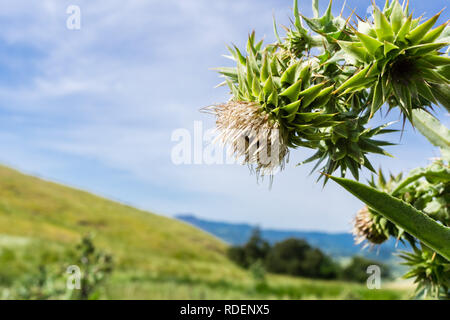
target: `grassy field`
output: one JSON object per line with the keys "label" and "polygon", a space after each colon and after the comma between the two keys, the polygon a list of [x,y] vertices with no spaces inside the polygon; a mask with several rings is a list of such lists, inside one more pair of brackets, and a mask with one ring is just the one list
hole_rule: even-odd
{"label": "grassy field", "polygon": [[0,294],[35,270],[41,264],[58,266],[71,264],[64,254],[66,249],[75,245],[84,234],[94,233],[96,245],[114,256],[116,267],[114,273],[104,287],[101,297],[117,299],[406,299],[411,293],[411,289],[388,284],[381,290],[370,290],[361,285],[329,281],[319,281],[272,275],[268,275],[265,284],[255,282],[250,273],[237,267],[227,259],[225,254],[226,246],[223,242],[195,228],[178,221],[133,208],[84,192],[22,174],[14,170],[0,166]]}

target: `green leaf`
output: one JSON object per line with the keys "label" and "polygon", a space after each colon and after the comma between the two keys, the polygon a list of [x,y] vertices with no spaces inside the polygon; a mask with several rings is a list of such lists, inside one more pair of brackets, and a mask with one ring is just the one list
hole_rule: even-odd
{"label": "green leaf", "polygon": [[281,109],[287,113],[287,116],[284,116],[282,117],[287,118],[288,122],[292,122],[295,118],[297,112],[300,106],[301,102],[301,100],[299,100],[295,102],[285,106],[281,108]]}
{"label": "green leaf", "polygon": [[301,103],[301,100],[299,100],[295,102],[290,104],[283,107],[280,108],[285,111],[289,114],[296,114],[298,110]]}
{"label": "green leaf", "polygon": [[376,171],[366,156],[364,156],[364,166],[371,171],[376,174]]}
{"label": "green leaf", "polygon": [[370,117],[371,119],[375,113],[380,109],[384,102],[383,92],[382,87],[382,83],[380,79],[374,88],[374,91],[372,99],[372,103]]}
{"label": "green leaf", "polygon": [[258,42],[255,46],[255,51],[258,51],[256,52],[260,51],[261,47],[262,47],[263,43],[264,40],[262,40]]}
{"label": "green leaf", "polygon": [[298,99],[301,89],[302,80],[301,79],[286,89],[282,92],[281,91],[280,96],[288,97],[291,102],[295,102]]}
{"label": "green leaf", "polygon": [[419,95],[420,95],[432,103],[438,104],[437,103],[436,98],[434,97],[432,92],[429,86],[426,82],[422,81],[417,81],[415,82]]}
{"label": "green leaf", "polygon": [[245,73],[243,69],[246,67],[239,64],[237,66],[238,75],[238,79],[239,87],[243,92],[244,93],[248,93],[248,89],[247,78]]}
{"label": "green leaf", "polygon": [[410,234],[414,236],[445,258],[450,261],[450,228],[443,226],[425,214],[419,211],[410,205],[390,195],[355,181],[329,176],[330,178],[365,203],[371,208],[378,212],[387,219],[400,227]]}
{"label": "green leaf", "polygon": [[364,156],[361,149],[360,148],[357,143],[351,143],[347,146],[348,156],[350,157],[361,165],[365,164],[364,163]]}
{"label": "green leaf", "polygon": [[[439,36],[437,40],[440,42],[450,42],[450,26],[448,25],[447,25],[444,30],[442,34]],[[447,55],[450,51],[447,50]]]}
{"label": "green leaf", "polygon": [[334,149],[331,156],[334,161],[338,161],[341,160],[347,156],[347,149],[344,144],[343,146],[336,146],[335,151]]}
{"label": "green leaf", "polygon": [[332,19],[332,0],[330,0],[329,4],[325,13],[320,20],[325,25],[329,23]]}
{"label": "green leaf", "polygon": [[[449,83],[450,81],[450,64],[448,65],[447,65],[439,67],[437,71],[441,74],[441,76],[445,78],[447,82],[445,83]],[[450,53],[450,46],[448,49]]]}
{"label": "green leaf", "polygon": [[374,17],[375,31],[379,40],[383,41],[385,40],[389,42],[393,42],[394,40],[394,33],[392,28],[389,22],[384,14],[380,11],[378,7],[375,6],[374,11]]}
{"label": "green leaf", "polygon": [[256,76],[260,77],[260,72],[256,58],[253,52],[251,50],[247,57],[247,65],[251,67],[251,69]]}
{"label": "green leaf", "polygon": [[333,127],[339,125],[343,123],[342,121],[326,120],[327,121],[318,122],[320,123],[315,123],[314,126],[320,128],[326,128]]}
{"label": "green leaf", "polygon": [[269,77],[265,83],[264,82],[263,91],[265,96],[267,97],[272,94],[273,91],[275,90],[272,77],[270,75]]}
{"label": "green leaf", "polygon": [[326,104],[328,103],[332,96],[332,92],[334,88],[335,87],[330,86],[330,87],[323,89],[318,95],[314,101],[313,106],[313,108],[317,108],[316,109],[320,108]]}
{"label": "green leaf", "polygon": [[251,89],[253,82],[253,78],[254,80],[255,76],[249,63],[246,64],[247,83],[249,88],[249,92],[253,91]]}
{"label": "green leaf", "polygon": [[394,196],[398,196],[399,192],[406,187],[412,183],[424,177],[428,180],[437,180],[440,182],[450,182],[450,169],[446,167],[439,162],[436,162],[425,168],[418,168],[411,170],[407,177],[401,181],[391,193]]}
{"label": "green leaf", "polygon": [[413,46],[407,49],[406,52],[410,53],[417,56],[424,55],[434,51],[438,52],[438,50],[444,47],[448,46],[448,44],[446,43],[429,43],[427,44],[422,44]]}
{"label": "green leaf", "polygon": [[358,163],[352,159],[346,157],[346,158],[343,159],[345,164],[350,170],[353,176],[356,180],[359,180],[359,170]]}
{"label": "green leaf", "polygon": [[260,76],[261,82],[266,82],[266,81],[269,77],[270,73],[269,68],[269,64],[267,54],[264,54],[263,59],[263,61],[261,70],[261,74]]}
{"label": "green leaf", "polygon": [[424,37],[421,42],[424,43],[429,43],[433,42],[438,39],[448,25],[448,22],[445,22],[445,23],[432,30],[429,31]]}
{"label": "green leaf", "polygon": [[274,15],[273,17],[273,25],[274,33],[278,42],[278,43],[282,43],[281,39],[278,32],[276,20]]}
{"label": "green leaf", "polygon": [[294,11],[295,23],[294,23],[298,30],[302,30],[303,32],[304,28],[302,26],[300,15],[298,7],[298,1],[296,0],[294,0]]}
{"label": "green leaf", "polygon": [[406,35],[408,34],[411,28],[412,22],[412,15],[410,15],[406,21],[402,26],[397,35],[397,39],[402,41],[405,40]]}
{"label": "green leaf", "polygon": [[399,47],[389,42],[385,41],[384,42],[384,55],[387,56],[387,54],[393,50],[399,49]]}
{"label": "green leaf", "polygon": [[422,16],[421,16],[417,18],[412,20],[411,29],[412,30],[416,28],[418,26],[419,26],[420,23],[422,19]]}
{"label": "green leaf", "polygon": [[336,115],[334,114],[327,114],[320,112],[308,112],[304,113],[297,113],[297,116],[305,122],[311,122],[309,121],[320,122],[330,120]]}
{"label": "green leaf", "polygon": [[369,78],[373,76],[378,76],[380,72],[380,70],[378,68],[379,63],[378,61],[374,61],[376,62],[372,63],[370,68],[365,76],[365,78]]}
{"label": "green leaf", "polygon": [[443,125],[435,118],[426,112],[420,109],[414,109],[413,112],[413,118],[415,127],[434,145],[444,150],[450,150],[450,130]]}
{"label": "green leaf", "polygon": [[297,72],[296,77],[297,80],[302,80],[303,86],[309,85],[308,84],[312,74],[311,66],[309,65],[307,65],[302,68],[297,68]]}
{"label": "green leaf", "polygon": [[234,98],[239,98],[240,96],[239,91],[235,86],[231,80],[227,79],[226,82],[231,91]]}
{"label": "green leaf", "polygon": [[270,68],[272,76],[280,77],[278,76],[280,76],[279,72],[280,68],[280,63],[277,57],[275,56],[274,56],[271,61],[270,64]]}
{"label": "green leaf", "polygon": [[316,85],[309,88],[301,92],[300,91],[299,97],[303,97],[302,106],[302,108],[305,108],[314,101],[321,91],[325,84],[326,83],[323,83]]}
{"label": "green leaf", "polygon": [[295,80],[297,69],[299,66],[300,62],[297,62],[288,67],[288,68],[283,74],[281,77],[281,82],[282,84],[286,84],[286,83],[290,85],[296,82],[295,81]]}
{"label": "green leaf", "polygon": [[435,66],[445,66],[450,65],[450,58],[446,56],[441,56],[433,54],[429,54],[424,56],[423,59]]}
{"label": "green leaf", "polygon": [[369,54],[369,52],[362,46],[358,43],[347,41],[337,41],[339,45],[342,49],[343,50],[354,59],[358,61],[364,62],[366,61]]}
{"label": "green leaf", "polygon": [[235,51],[237,55],[239,61],[244,67],[246,64],[246,58],[242,55],[240,51],[237,47],[238,46],[233,45],[235,49]]}
{"label": "green leaf", "polygon": [[[315,18],[318,18],[319,16],[319,5],[318,0],[313,0],[312,4],[312,8],[313,12]],[[295,4],[297,1],[298,0],[295,0]]]}
{"label": "green leaf", "polygon": [[334,91],[334,94],[341,92],[345,89],[360,84],[360,81],[365,78],[365,77],[367,73],[371,67],[371,65],[369,65],[363,69],[343,83],[338,89]]}
{"label": "green leaf", "polygon": [[317,151],[314,155],[307,159],[297,164],[296,166],[300,166],[311,162],[319,159],[322,157],[322,151]]}
{"label": "green leaf", "polygon": [[398,1],[399,0],[395,0],[395,2],[392,13],[390,19],[394,33],[397,34],[401,28],[403,21],[404,17],[405,19],[404,13],[402,7]]}
{"label": "green leaf", "polygon": [[274,106],[277,107],[278,105],[278,95],[276,90],[274,90],[269,96],[267,100],[267,104],[269,105],[269,104]]}
{"label": "green leaf", "polygon": [[392,155],[391,155],[381,148],[374,144],[370,141],[366,139],[360,139],[359,144],[359,146],[363,151],[378,154],[380,154],[392,157]]}
{"label": "green leaf", "polygon": [[424,69],[420,70],[421,74],[422,74],[423,78],[433,83],[438,84],[446,84],[450,83],[450,80],[449,80],[443,75],[441,73],[431,69],[423,68]]}
{"label": "green leaf", "polygon": [[218,68],[214,68],[213,70],[214,70],[221,74],[225,76],[233,79],[237,79],[238,74],[237,69],[238,68],[232,67],[222,67]]}
{"label": "green leaf", "polygon": [[238,62],[238,57],[235,51],[236,50],[233,50],[230,46],[226,45],[226,46],[228,50],[231,54],[231,56],[224,56],[228,58],[229,58],[234,61]]}
{"label": "green leaf", "polygon": [[362,33],[356,32],[356,34],[363,44],[364,46],[367,50],[372,56],[375,56],[377,49],[384,45],[383,44],[383,43],[376,39]]}
{"label": "green leaf", "polygon": [[261,86],[259,81],[257,77],[253,78],[252,85],[252,91],[255,96],[258,97],[261,92]]}
{"label": "green leaf", "polygon": [[333,133],[342,137],[346,139],[350,138],[349,137],[349,133],[346,125],[344,124],[342,125],[340,125],[333,128]]}
{"label": "green leaf", "polygon": [[412,44],[418,43],[423,39],[428,32],[434,25],[438,19],[441,13],[439,13],[432,17],[432,18],[413,29],[406,37]]}
{"label": "green leaf", "polygon": [[385,13],[386,17],[390,17],[391,12],[392,14],[393,6],[396,0],[393,1],[391,5],[390,2],[390,0],[386,0],[385,3],[383,10],[383,13]]}
{"label": "green leaf", "polygon": [[442,84],[431,84],[433,95],[439,102],[441,104],[445,107],[448,112],[450,112],[450,85]]}
{"label": "green leaf", "polygon": [[251,53],[255,55],[256,53],[256,51],[254,47],[255,36],[255,32],[254,29],[250,35],[249,35],[247,43],[247,48],[246,46],[247,51],[249,54]]}

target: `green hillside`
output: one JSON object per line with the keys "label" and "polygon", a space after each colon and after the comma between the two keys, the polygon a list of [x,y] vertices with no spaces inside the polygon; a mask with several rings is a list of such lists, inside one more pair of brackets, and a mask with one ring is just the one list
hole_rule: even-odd
{"label": "green hillside", "polygon": [[83,235],[94,232],[96,245],[114,256],[116,267],[112,277],[105,288],[103,298],[172,299],[308,298],[405,298],[407,293],[404,289],[368,290],[364,286],[334,282],[325,282],[276,276],[268,276],[268,285],[257,289],[250,274],[231,263],[225,256],[226,245],[214,237],[184,223],[143,211],[78,190],[25,175],[0,165],[0,299],[2,289],[12,285],[14,281],[33,269],[43,255],[48,262],[71,263],[61,259],[58,253],[78,242]]}
{"label": "green hillside", "polygon": [[81,191],[25,175],[11,169],[0,166],[0,234],[4,234],[53,241],[64,244],[74,244],[85,234],[91,232],[95,233],[95,240],[98,245],[112,252],[121,267],[129,265],[148,271],[173,271],[179,269],[181,260],[184,268],[205,272],[209,264],[220,265],[229,264],[224,256],[225,246],[221,241],[195,228],[175,220],[146,212]]}

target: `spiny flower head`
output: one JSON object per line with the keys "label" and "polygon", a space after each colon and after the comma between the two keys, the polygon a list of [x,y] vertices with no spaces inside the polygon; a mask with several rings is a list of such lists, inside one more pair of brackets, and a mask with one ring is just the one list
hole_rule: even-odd
{"label": "spiny flower head", "polygon": [[353,226],[352,232],[355,240],[355,244],[359,245],[360,244],[367,241],[365,246],[372,245],[378,245],[383,243],[388,240],[390,236],[387,224],[390,222],[380,215],[381,214],[372,213],[366,205],[356,215],[353,222],[354,228]]}
{"label": "spiny flower head", "polygon": [[[218,120],[216,125],[222,129],[233,129],[237,118],[239,121],[239,129],[245,132],[244,124],[248,125],[247,130],[252,131],[263,126],[263,121],[267,122],[266,127],[271,129],[276,128],[283,134],[283,145],[292,148],[302,146],[312,148],[316,148],[321,139],[325,138],[328,134],[321,129],[341,123],[334,120],[335,114],[326,113],[325,107],[331,98],[331,93],[334,88],[315,76],[312,71],[318,66],[319,61],[315,58],[290,61],[285,61],[282,52],[275,47],[270,45],[263,49],[259,43],[255,45],[254,32],[249,37],[245,57],[238,48],[230,49],[232,58],[238,65],[234,68],[218,68],[219,72],[225,77],[225,82],[230,88],[232,95],[229,103],[216,106],[214,110]],[[229,139],[221,139],[225,142],[234,142]],[[265,173],[271,170],[260,170]],[[242,151],[235,153],[242,155]]]}
{"label": "spiny flower head", "polygon": [[341,114],[336,118],[342,121],[337,121],[336,125],[325,129],[326,137],[320,142],[316,153],[310,158],[299,164],[304,164],[313,161],[317,161],[313,171],[322,163],[326,163],[320,170],[327,175],[321,175],[319,179],[325,176],[325,183],[328,179],[329,175],[333,174],[339,168],[343,177],[349,169],[355,179],[359,180],[359,172],[363,166],[375,173],[376,173],[367,156],[370,153],[392,156],[381,147],[392,145],[391,143],[374,139],[374,136],[395,131],[386,128],[390,123],[371,129],[364,126],[367,121],[368,116],[359,118],[349,113],[347,114]]}
{"label": "spiny flower head", "polygon": [[429,297],[446,300],[450,300],[450,262],[429,248],[422,244],[420,249],[413,245],[413,252],[402,252],[399,256],[406,261],[402,264],[407,266],[411,269],[403,277],[407,279],[413,278],[418,285],[416,292],[417,298],[427,298]]}
{"label": "spiny flower head", "polygon": [[449,45],[448,32],[448,22],[432,29],[439,17],[440,13],[421,24],[421,18],[414,19],[409,12],[408,5],[401,6],[398,0],[391,3],[387,2],[383,12],[375,5],[373,14],[375,22],[360,21],[357,28],[353,27],[352,37],[351,41],[337,41],[339,45],[346,54],[345,59],[359,68],[358,72],[339,86],[334,93],[351,93],[370,88],[371,116],[386,102],[393,108],[399,106],[404,116],[412,122],[412,109],[425,107],[440,103],[444,106],[448,105],[450,77],[441,70],[443,66],[449,67],[450,59],[439,50]]}
{"label": "spiny flower head", "polygon": [[256,172],[259,176],[272,175],[276,169],[283,169],[285,164],[288,159],[289,150],[286,143],[286,139],[278,122],[271,120],[269,115],[260,111],[258,105],[250,102],[234,101],[230,101],[227,103],[208,107],[207,110],[216,116],[216,126],[218,133],[217,140],[230,147],[232,153],[237,159],[242,159],[244,163],[254,168]]}

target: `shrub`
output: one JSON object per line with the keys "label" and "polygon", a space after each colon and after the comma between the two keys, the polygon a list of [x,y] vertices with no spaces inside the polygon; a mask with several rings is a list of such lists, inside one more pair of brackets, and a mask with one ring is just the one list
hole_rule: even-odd
{"label": "shrub", "polygon": [[251,265],[260,260],[264,261],[270,249],[270,244],[262,238],[260,230],[257,228],[254,229],[250,238],[247,243],[243,246],[238,246],[230,247],[228,251],[228,257],[233,261],[239,265],[245,268],[249,268]]}
{"label": "shrub", "polygon": [[359,256],[355,256],[347,266],[342,270],[341,277],[344,280],[357,282],[364,283],[366,282],[369,276],[367,272],[368,267],[374,265],[379,266],[381,270],[381,276],[386,279],[390,279],[390,270],[387,266],[382,264],[379,262],[367,259]]}
{"label": "shrub", "polygon": [[261,270],[282,274],[315,278],[332,279],[338,278],[339,270],[339,266],[328,256],[318,249],[312,247],[304,240],[292,238],[279,242],[272,246],[261,237],[261,233],[258,229],[254,229],[251,237],[247,243],[242,246],[233,246],[228,249],[228,257],[233,261],[240,266],[251,270],[252,274],[257,273],[259,274]]}
{"label": "shrub", "polygon": [[[99,299],[101,286],[113,270],[113,265],[112,256],[107,254],[95,247],[91,236],[85,236],[75,248],[68,250],[65,254],[55,261],[53,257],[49,260],[54,263],[46,263],[52,255],[52,253],[47,251],[42,252],[39,261],[37,269],[32,271],[28,270],[28,274],[19,279],[18,283],[14,284],[11,289],[5,290],[0,296],[1,298],[6,299],[43,300],[49,299],[56,300],[76,299],[74,300]],[[79,289],[67,289],[67,275],[66,270],[69,265],[77,265],[80,269],[81,273]]]}
{"label": "shrub", "polygon": [[332,260],[320,250],[316,248],[312,248],[305,240],[290,238],[274,245],[271,249],[266,259],[266,266],[268,271],[276,273],[315,278],[333,279],[337,277],[339,268]]}

